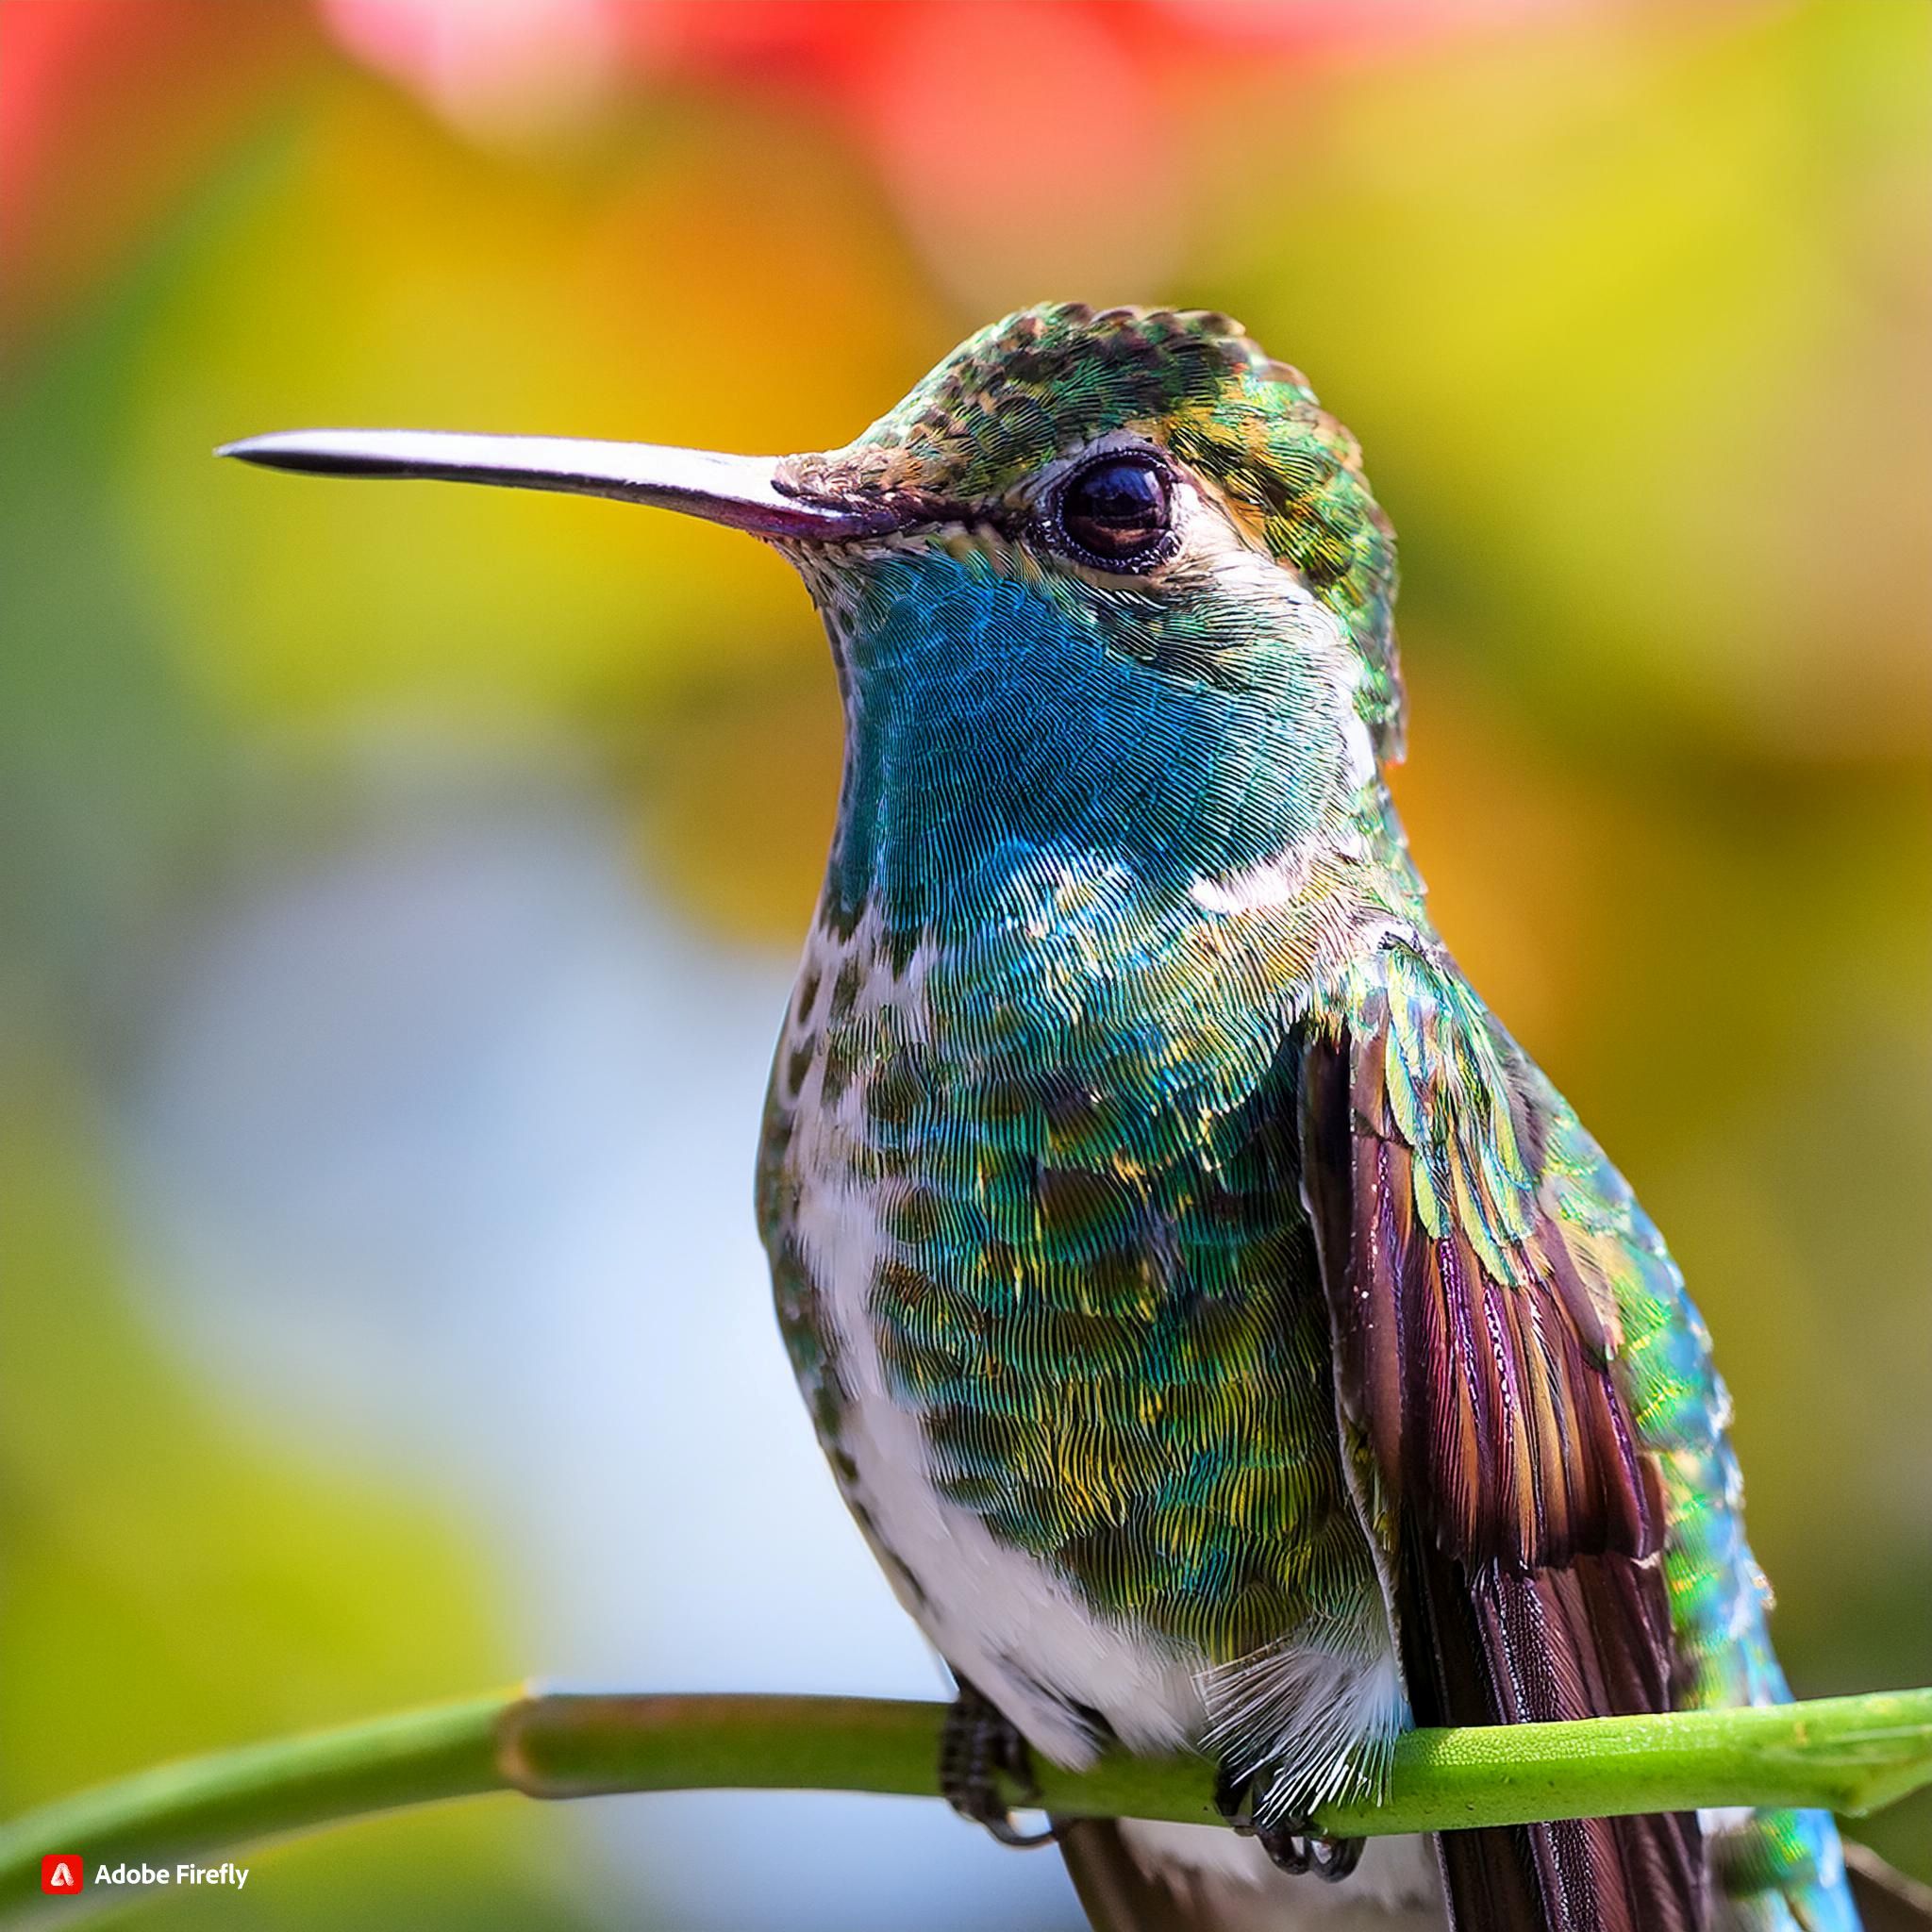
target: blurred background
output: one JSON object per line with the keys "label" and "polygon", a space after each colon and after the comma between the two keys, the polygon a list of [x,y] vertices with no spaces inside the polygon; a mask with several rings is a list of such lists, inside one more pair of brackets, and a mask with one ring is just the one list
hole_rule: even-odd
{"label": "blurred background", "polygon": [[[596,0],[7,0],[0,9],[1,573],[8,612],[0,675],[0,1809],[175,1755],[536,1674],[599,1685],[937,1693],[940,1680],[833,1498],[775,1340],[747,1197],[762,1076],[824,856],[840,754],[834,681],[805,594],[756,544],[698,524],[571,499],[309,484],[209,461],[219,440],[315,423],[465,426],[792,451],[845,441],[975,325],[1042,295],[1219,306],[1240,316],[1356,427],[1402,538],[1413,757],[1398,783],[1443,931],[1502,1015],[1576,1103],[1667,1232],[1719,1340],[1785,1659],[1802,1693],[1932,1683],[1932,632],[1927,570],[1932,14],[1917,0],[1635,6],[1548,0],[892,6]],[[222,1924],[874,1928],[1074,1925],[1057,1860],[1007,1856],[933,1805],[776,1795],[457,1807],[266,1851]],[[1927,1876],[1932,1807],[1861,1827]]]}

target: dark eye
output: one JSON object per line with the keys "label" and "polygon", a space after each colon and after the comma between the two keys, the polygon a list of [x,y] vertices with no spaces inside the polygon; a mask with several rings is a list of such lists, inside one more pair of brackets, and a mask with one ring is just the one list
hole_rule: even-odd
{"label": "dark eye", "polygon": [[1102,458],[1074,475],[1061,489],[1058,515],[1059,529],[1076,554],[1106,568],[1133,570],[1148,566],[1163,555],[1172,522],[1172,491],[1166,468],[1151,458],[1131,453]]}

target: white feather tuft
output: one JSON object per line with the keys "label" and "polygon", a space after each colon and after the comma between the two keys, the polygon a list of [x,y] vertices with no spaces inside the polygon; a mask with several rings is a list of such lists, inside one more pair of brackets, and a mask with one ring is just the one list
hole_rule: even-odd
{"label": "white feather tuft", "polygon": [[1284,1641],[1203,1674],[1201,1684],[1210,1722],[1206,1745],[1238,1779],[1266,1779],[1256,1803],[1257,1817],[1263,1824],[1307,1819],[1325,1804],[1380,1799],[1387,1790],[1395,1740],[1410,1719],[1386,1628],[1341,1625],[1299,1632]]}

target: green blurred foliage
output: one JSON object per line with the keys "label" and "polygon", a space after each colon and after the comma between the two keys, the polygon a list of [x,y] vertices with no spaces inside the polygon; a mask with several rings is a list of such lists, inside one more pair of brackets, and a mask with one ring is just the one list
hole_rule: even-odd
{"label": "green blurred foliage", "polygon": [[[15,1805],[169,1754],[463,1689],[514,1673],[477,1555],[425,1500],[342,1479],[229,1416],[148,1331],[141,1260],[118,1245],[107,1108],[151,1010],[158,968],[217,879],[307,835],[353,791],[354,747],[385,720],[427,721],[457,744],[563,733],[600,764],[657,891],[724,941],[792,945],[809,908],[837,779],[837,705],[806,599],[774,558],[721,530],[569,500],[274,485],[200,456],[225,437],[313,422],[396,422],[789,450],[842,441],[997,307],[1042,292],[1226,307],[1298,364],[1357,431],[1403,538],[1413,754],[1399,787],[1445,933],[1503,1015],[1569,1092],[1663,1224],[1718,1338],[1790,1674],[1810,1693],[1932,1680],[1932,1446],[1925,1419],[1932,1205],[1932,675],[1926,584],[1932,18],[1915,0],[1537,9],[1475,31],[1425,6],[1358,40],[1322,8],[1258,9],[1242,31],[1179,8],[629,7],[595,110],[505,135],[356,58],[345,9],[260,5],[225,40],[195,8],[15,1],[5,10],[8,377],[0,448],[8,639],[0,657],[0,1062],[8,1089],[0,1496],[6,1525],[0,1799]],[[277,1851],[304,1879],[246,1894],[259,1924],[337,1924],[391,1884],[393,1923],[550,1923],[554,1827],[482,1808]],[[1046,126],[1021,71],[1033,36],[1081,58]],[[1928,1874],[1924,1804],[1872,1823],[1873,1840]],[[1049,224],[1016,215],[1041,178]]]}
{"label": "green blurred foliage", "polygon": [[[454,1695],[508,1674],[482,1578],[451,1526],[406,1498],[298,1465],[260,1433],[217,1414],[128,1316],[141,1265],[118,1249],[96,1177],[101,1154],[83,1102],[55,1072],[17,1064],[0,1135],[0,1186],[10,1206],[0,1231],[0,1523],[8,1571],[0,1605],[0,1806],[9,1812],[185,1753],[341,1721],[345,1715]],[[334,1926],[378,1895],[395,1923],[537,1927],[571,1924],[543,1877],[544,1834],[523,1808],[494,1802],[473,1809],[405,1817],[329,1842],[266,1849],[248,1857],[267,1874],[285,1860],[301,1872],[223,1898],[223,1924],[269,1929]],[[187,1895],[157,1901],[153,1924],[200,1924],[206,1904]]]}

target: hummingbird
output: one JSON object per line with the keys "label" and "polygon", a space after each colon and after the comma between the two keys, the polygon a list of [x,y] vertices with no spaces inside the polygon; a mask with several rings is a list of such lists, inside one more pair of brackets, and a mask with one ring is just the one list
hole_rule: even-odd
{"label": "hummingbird", "polygon": [[1027,1787],[1034,1755],[1079,1767],[1106,1747],[1200,1754],[1205,1790],[1231,1825],[1052,1821],[1077,1890],[1097,1926],[1394,1932],[1848,1932],[1859,1924],[1826,1814],[1741,1808],[1346,1841],[1321,1833],[1323,1807],[1381,1795],[1403,1731],[1786,1701],[1709,1336],[1657,1230],[1569,1106],[1488,1009],[1433,928],[1386,775],[1404,750],[1394,541],[1352,438],[1292,368],[1220,313],[1046,304],[983,328],[844,448],[775,459],[569,439],[325,429],[256,437],[224,453],[285,470],[522,485],[656,504],[736,527],[773,544],[801,574],[827,631],[846,723],[839,810],[821,897],[775,1055],[757,1165],[756,1205],[790,1359],[839,1488],[891,1586],[955,1678],[939,1774],[956,1807],[1006,1841],[1026,1842],[1002,1794]]}

